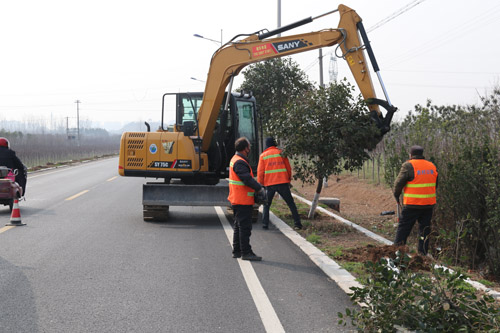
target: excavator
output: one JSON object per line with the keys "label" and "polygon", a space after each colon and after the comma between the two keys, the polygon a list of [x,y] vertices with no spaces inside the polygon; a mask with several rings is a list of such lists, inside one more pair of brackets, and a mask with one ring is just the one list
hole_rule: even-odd
{"label": "excavator", "polygon": [[[229,162],[234,152],[234,140],[242,136],[247,137],[253,147],[258,147],[258,117],[255,99],[250,92],[232,92],[233,80],[245,66],[257,62],[336,45],[341,51],[340,57],[346,60],[364,99],[371,117],[379,129],[379,133],[372,143],[376,144],[389,129],[393,114],[397,109],[390,102],[372,49],[360,17],[354,10],[344,5],[339,5],[336,10],[314,17],[307,18],[271,31],[261,30],[251,34],[239,34],[223,45],[212,56],[204,93],[168,93],[163,95],[161,125],[157,131],[151,132],[147,123],[147,132],[124,132],[121,139],[118,169],[121,176],[156,178],[156,182],[143,183],[143,221],[167,221],[170,206],[229,206],[227,178],[229,171]],[[337,12],[341,15],[338,27],[308,33],[279,37],[274,36]],[[365,55],[366,50],[374,71],[377,75],[386,100],[377,99]],[[176,123],[168,128],[163,127],[167,99],[175,103]],[[249,156],[251,167],[256,170],[258,159],[259,149],[252,149],[253,155]],[[386,108],[386,116],[380,111],[380,107]]]}

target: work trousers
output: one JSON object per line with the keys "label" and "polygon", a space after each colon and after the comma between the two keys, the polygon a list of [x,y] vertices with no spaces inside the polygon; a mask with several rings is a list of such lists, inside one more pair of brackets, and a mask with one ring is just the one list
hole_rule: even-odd
{"label": "work trousers", "polygon": [[428,253],[429,237],[431,230],[431,221],[433,213],[433,208],[420,209],[403,207],[394,243],[396,245],[402,245],[406,244],[407,239],[416,221],[418,221],[419,225],[418,250],[419,253],[425,255]]}
{"label": "work trousers", "polygon": [[233,253],[250,254],[252,251],[250,243],[250,239],[252,228],[252,217],[253,205],[234,205],[232,206],[234,213],[234,223],[233,246]]}
{"label": "work trousers", "polygon": [[266,186],[267,193],[268,199],[268,204],[263,206],[263,220],[262,222],[264,226],[268,226],[269,222],[269,210],[273,200],[275,193],[278,192],[287,204],[292,214],[293,219],[296,227],[300,227],[302,226],[299,214],[291,193],[289,183],[282,184],[278,184],[269,186]]}

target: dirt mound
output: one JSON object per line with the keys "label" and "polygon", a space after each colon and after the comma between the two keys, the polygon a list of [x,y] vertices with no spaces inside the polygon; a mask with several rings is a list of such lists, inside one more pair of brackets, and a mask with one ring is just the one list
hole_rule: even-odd
{"label": "dirt mound", "polygon": [[[379,262],[383,258],[387,258],[396,259],[396,252],[399,251],[403,254],[408,254],[409,250],[407,246],[403,246],[387,245],[383,246],[367,245],[368,246],[345,250],[344,250],[341,256],[341,260],[345,261],[360,262],[364,263],[368,261],[375,262]],[[413,270],[422,270],[429,271],[433,263],[432,259],[428,257],[415,254],[411,254],[411,259],[408,267]]]}

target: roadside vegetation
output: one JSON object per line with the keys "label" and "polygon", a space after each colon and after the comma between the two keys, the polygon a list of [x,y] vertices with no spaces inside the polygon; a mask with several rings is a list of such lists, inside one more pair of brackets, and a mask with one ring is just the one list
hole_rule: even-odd
{"label": "roadside vegetation", "polygon": [[377,262],[366,261],[364,269],[370,274],[363,288],[353,288],[352,301],[365,305],[357,309],[346,309],[346,313],[338,313],[340,324],[345,324],[349,322],[361,332],[392,332],[406,330],[412,330],[418,332],[498,332],[500,328],[500,310],[492,296],[481,294],[465,282],[466,276],[459,272],[451,272],[441,267],[437,268],[432,267],[429,274],[423,274],[410,269],[412,258],[403,252],[397,251],[395,258],[384,258]]}
{"label": "roadside vegetation", "polygon": [[10,131],[0,130],[0,136],[8,138],[10,142],[11,147],[29,170],[33,170],[62,163],[90,159],[117,154],[119,150],[119,143],[120,137],[116,135],[110,135],[104,130],[81,130],[80,139],[74,138],[69,139],[66,134],[48,133],[29,133],[18,131]]}

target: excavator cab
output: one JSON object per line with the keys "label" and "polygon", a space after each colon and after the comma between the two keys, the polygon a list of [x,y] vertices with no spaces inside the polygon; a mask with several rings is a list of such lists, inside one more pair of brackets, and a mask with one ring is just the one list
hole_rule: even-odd
{"label": "excavator cab", "polygon": [[[235,152],[234,143],[236,139],[243,136],[248,138],[252,147],[249,157],[251,167],[256,172],[260,151],[259,149],[257,115],[255,98],[251,94],[245,93],[235,92],[230,94],[227,110],[225,108],[225,104],[221,105],[209,149],[207,153],[209,165],[208,171],[216,173],[219,178],[227,178],[229,174],[229,162]],[[195,138],[199,136],[197,129],[198,112],[203,99],[203,92],[191,92],[187,93],[175,93],[176,113],[176,122],[173,129],[177,132],[181,132],[186,136]],[[224,97],[224,102],[227,97],[227,92]]]}

